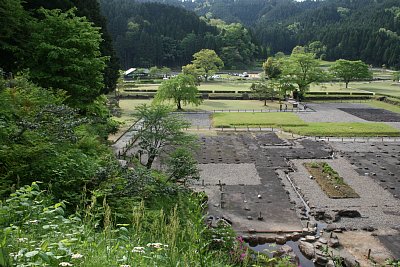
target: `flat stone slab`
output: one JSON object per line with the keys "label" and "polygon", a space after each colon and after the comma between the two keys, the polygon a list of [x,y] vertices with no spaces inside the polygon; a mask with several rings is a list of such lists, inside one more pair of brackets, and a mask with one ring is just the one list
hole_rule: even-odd
{"label": "flat stone slab", "polygon": [[218,164],[200,164],[198,165],[200,172],[201,178],[205,184],[211,184],[215,185],[220,182],[227,185],[237,185],[241,184],[248,185],[256,185],[261,184],[261,179],[257,171],[255,164],[253,163],[229,164],[222,163]]}
{"label": "flat stone slab", "polygon": [[400,122],[400,114],[389,111],[388,110],[372,108],[337,108],[340,110],[368,121],[379,122]]}

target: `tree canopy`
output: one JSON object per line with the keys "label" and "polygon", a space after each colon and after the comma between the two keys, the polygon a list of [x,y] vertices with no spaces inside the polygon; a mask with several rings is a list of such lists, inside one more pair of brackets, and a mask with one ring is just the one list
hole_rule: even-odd
{"label": "tree canopy", "polygon": [[315,58],[314,54],[308,53],[299,53],[295,52],[297,53],[292,53],[290,57],[283,59],[282,64],[282,76],[286,77],[290,81],[298,86],[299,94],[300,100],[308,89],[311,83],[324,81],[327,77],[325,72],[321,69],[319,61]]}
{"label": "tree canopy", "polygon": [[264,62],[262,66],[265,74],[266,78],[271,79],[276,78],[280,75],[282,71],[281,72],[280,62],[276,59],[272,57],[268,57],[268,59]]}
{"label": "tree canopy", "polygon": [[352,61],[340,59],[335,62],[335,64],[330,67],[330,71],[337,77],[344,81],[347,89],[348,87],[349,82],[357,80],[367,79],[371,79],[372,78],[372,74],[369,70],[368,65],[361,61],[360,60],[356,61]]}
{"label": "tree canopy", "polygon": [[207,49],[203,49],[193,55],[194,60],[192,62],[196,69],[198,69],[202,72],[204,73],[205,80],[207,81],[208,77],[214,74],[220,69],[224,66],[224,63],[215,52],[214,50]]}
{"label": "tree canopy", "polygon": [[170,107],[163,105],[141,105],[136,108],[135,115],[140,121],[141,126],[138,132],[136,142],[140,149],[140,157],[144,159],[143,165],[150,169],[156,157],[160,155],[167,147],[172,148],[178,146],[184,146],[190,144],[194,139],[182,130],[189,127],[189,123],[178,116],[172,113]]}
{"label": "tree canopy", "polygon": [[267,104],[267,100],[269,99],[273,100],[277,95],[278,94],[275,90],[268,82],[264,81],[264,82],[253,83],[250,87],[253,93],[259,97],[259,99],[264,101],[264,106],[268,105]]}
{"label": "tree canopy", "polygon": [[68,102],[74,105],[78,105],[92,102],[96,97],[100,95],[103,87],[103,72],[107,58],[101,56],[100,49],[101,35],[98,28],[94,27],[87,19],[80,17],[76,17],[74,9],[63,13],[58,10],[49,10],[41,9],[44,18],[33,24],[33,33],[27,44],[27,53],[29,56],[24,65],[29,68],[31,79],[42,87],[65,90],[69,97]]}
{"label": "tree canopy", "polygon": [[178,110],[182,110],[182,103],[185,105],[190,104],[199,105],[202,101],[202,99],[198,97],[198,90],[195,84],[195,79],[191,75],[179,74],[179,75],[163,82],[160,86],[157,92],[155,99],[156,102],[161,102],[165,100],[172,100],[176,105]]}

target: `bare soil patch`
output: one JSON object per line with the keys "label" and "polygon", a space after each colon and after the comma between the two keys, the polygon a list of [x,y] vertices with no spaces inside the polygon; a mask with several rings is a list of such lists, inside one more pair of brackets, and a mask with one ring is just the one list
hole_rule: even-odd
{"label": "bare soil patch", "polygon": [[379,122],[400,122],[400,114],[395,113],[387,110],[381,109],[365,108],[367,109],[359,108],[338,108],[338,109],[355,116],[368,121]]}
{"label": "bare soil patch", "polygon": [[342,198],[359,198],[359,195],[348,185],[344,182],[342,177],[340,177],[338,173],[331,168],[326,162],[312,162],[310,163],[304,163],[304,165],[309,172],[317,182],[326,195],[330,198],[335,198],[333,199]]}

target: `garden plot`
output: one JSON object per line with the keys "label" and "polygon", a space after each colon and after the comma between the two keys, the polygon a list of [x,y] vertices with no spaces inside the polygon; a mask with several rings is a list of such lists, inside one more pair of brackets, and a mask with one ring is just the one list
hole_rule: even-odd
{"label": "garden plot", "polygon": [[400,114],[389,111],[388,110],[371,108],[337,108],[340,110],[367,121],[380,122],[400,122]]}
{"label": "garden plot", "polygon": [[215,136],[200,136],[201,146],[197,154],[201,171],[201,179],[196,186],[198,190],[204,190],[209,198],[209,211],[210,216],[229,218],[233,223],[233,228],[239,232],[290,232],[301,231],[303,226],[296,214],[294,205],[290,201],[275,171],[275,162],[282,166],[286,164],[282,159],[272,161],[273,155],[266,157],[263,150],[258,142],[257,136],[262,143],[274,144],[280,141],[275,134],[230,133],[228,134],[222,133]]}
{"label": "garden plot", "polygon": [[[353,165],[346,158],[337,158],[339,159],[325,160],[344,180],[359,196],[359,198],[335,199],[329,198],[322,190],[315,180],[310,178],[310,174],[304,166],[304,163],[312,162],[315,160],[291,160],[297,172],[289,174],[299,188],[303,196],[309,203],[313,214],[320,214],[320,217],[334,224],[338,227],[354,228],[357,229],[368,227],[379,228],[390,228],[396,226],[399,222],[400,217],[396,215],[400,210],[400,200],[395,198],[392,194],[383,188],[369,176],[362,176],[357,173]],[[335,216],[343,214],[342,218]]]}
{"label": "garden plot", "polygon": [[[367,177],[379,185],[387,192],[393,195],[393,198],[400,199],[400,143],[366,143],[336,142],[331,144],[335,150],[352,165],[354,169],[359,175]],[[400,216],[399,218],[399,225],[400,223]]]}
{"label": "garden plot", "polygon": [[229,218],[233,223],[234,229],[239,232],[247,232],[252,231],[261,233],[278,232],[289,232],[302,231],[303,226],[296,212],[297,207],[290,201],[288,193],[276,171],[280,169],[289,169],[290,167],[287,162],[287,157],[296,158],[329,158],[331,153],[332,149],[324,143],[305,139],[297,141],[282,140],[273,133],[219,133],[215,136],[199,136],[201,145],[197,155],[201,172],[201,180],[196,183],[197,190],[204,190],[209,198],[209,214],[215,218]]}

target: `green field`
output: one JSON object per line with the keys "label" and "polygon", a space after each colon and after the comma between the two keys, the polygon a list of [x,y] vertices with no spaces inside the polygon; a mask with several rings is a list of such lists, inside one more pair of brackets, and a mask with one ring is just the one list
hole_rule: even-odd
{"label": "green field", "polygon": [[384,109],[390,111],[397,113],[400,113],[400,106],[398,106],[387,103],[380,101],[371,101],[366,104],[372,107]]}
{"label": "green field", "polygon": [[299,118],[296,114],[280,112],[276,112],[272,113],[219,113],[213,114],[213,127],[238,127],[257,126],[281,128],[285,131],[301,135],[310,136],[354,137],[359,136],[367,137],[386,136],[400,136],[400,131],[386,124],[382,123],[331,123],[327,122],[323,123],[306,123]]}
{"label": "green field", "polygon": [[[202,104],[198,106],[191,105],[183,106],[184,111],[212,111],[216,110],[237,111],[238,109],[243,110],[264,110],[273,109],[275,110],[279,108],[279,102],[267,102],[267,106],[264,106],[264,101],[252,100],[204,100]],[[133,112],[136,106],[143,104],[151,104],[152,100],[150,99],[123,99],[119,101],[122,112],[122,117],[129,116]],[[173,102],[163,102],[165,103],[173,106]]]}
{"label": "green field", "polygon": [[292,113],[278,112],[271,113],[217,113],[213,114],[213,126],[216,127],[252,126],[263,126],[272,127],[289,126],[293,126],[306,125],[306,123],[300,119],[297,115]]}
{"label": "green field", "polygon": [[[229,79],[214,81],[202,82],[200,86],[198,86],[198,90],[203,91],[201,90],[210,91],[250,91],[250,87],[253,81],[254,82],[256,81],[254,80],[250,80],[242,81],[244,80],[237,81],[233,80]],[[145,91],[150,90],[157,90],[159,86],[159,84],[138,84],[134,87],[130,88],[136,90],[141,90]],[[124,89],[129,89],[128,85],[125,85],[124,88],[121,88],[122,92]]]}
{"label": "green field", "polygon": [[366,137],[389,136],[400,136],[400,131],[386,124],[382,123],[309,123],[305,126],[285,126],[281,128],[285,131],[290,132],[301,135],[308,136],[315,136],[348,137]]}
{"label": "green field", "polygon": [[400,83],[395,83],[391,81],[381,81],[379,82],[375,82],[360,84],[356,86],[357,89],[362,90],[373,92],[377,94],[381,94],[393,96],[398,97],[400,97]]}

